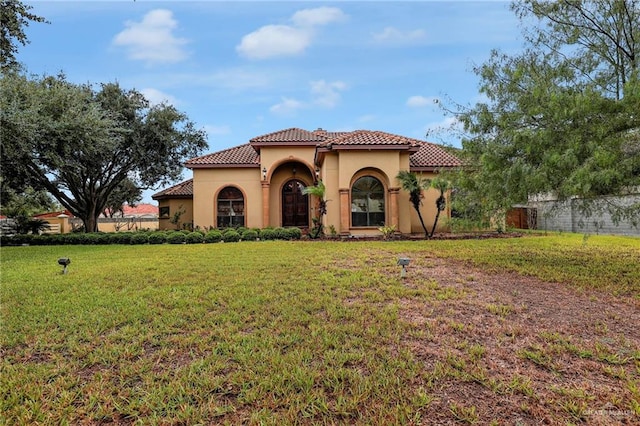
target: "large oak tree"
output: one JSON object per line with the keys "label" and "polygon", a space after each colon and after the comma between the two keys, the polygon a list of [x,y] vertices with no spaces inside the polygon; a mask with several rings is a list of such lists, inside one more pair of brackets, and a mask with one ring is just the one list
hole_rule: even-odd
{"label": "large oak tree", "polygon": [[125,90],[116,83],[102,84],[98,91],[90,85],[79,85],[68,82],[64,76],[50,76],[31,78],[13,73],[2,76],[0,83],[0,125],[2,129],[2,179],[11,182],[27,182],[37,189],[45,189],[75,215],[82,219],[86,232],[97,231],[97,218],[109,204],[110,197],[125,185],[133,184],[141,190],[166,185],[180,178],[184,161],[201,153],[207,145],[205,132],[197,129],[187,116],[168,104],[152,105],[136,90]]}
{"label": "large oak tree", "polygon": [[495,50],[488,61],[474,70],[481,79],[480,90],[487,99],[460,113],[459,118],[470,136],[462,142],[468,166],[457,181],[462,193],[472,196],[470,201],[483,205],[493,212],[504,211],[514,204],[524,203],[537,194],[549,194],[561,200],[577,197],[585,213],[595,213],[599,209],[607,209],[615,219],[637,224],[640,217],[640,206],[617,204],[612,196],[604,199],[600,196],[625,195],[640,188],[640,3],[634,0],[572,1],[548,1],[526,0],[512,3],[512,9],[525,25],[525,46],[521,53],[511,56]]}

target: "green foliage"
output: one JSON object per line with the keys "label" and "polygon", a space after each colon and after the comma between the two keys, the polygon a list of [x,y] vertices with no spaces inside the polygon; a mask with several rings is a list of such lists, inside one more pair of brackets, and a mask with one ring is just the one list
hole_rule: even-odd
{"label": "green foliage", "polygon": [[377,229],[383,234],[383,239],[387,240],[391,239],[395,233],[396,229],[395,225],[391,225],[393,226],[384,226]]}
{"label": "green foliage", "polygon": [[259,236],[258,232],[252,229],[246,229],[241,235],[241,239],[244,241],[253,241],[257,240]]}
{"label": "green foliage", "polygon": [[200,232],[194,231],[195,232],[191,232],[185,236],[185,240],[187,244],[194,244],[203,243],[204,241],[204,237]]}
{"label": "green foliage", "polygon": [[148,243],[151,244],[163,244],[167,242],[167,235],[163,232],[159,231],[157,232],[153,232],[149,234],[148,239]]}
{"label": "green foliage", "polygon": [[289,227],[291,228],[286,228],[285,237],[284,239],[289,240],[298,240],[302,237],[302,232],[300,228],[294,227]]}
{"label": "green foliage", "polygon": [[395,178],[400,182],[402,189],[409,193],[410,201],[416,211],[425,234],[426,239],[429,235],[429,234],[420,210],[420,206],[422,205],[423,191],[430,188],[431,182],[429,179],[423,178],[416,173],[404,170],[401,170]]}
{"label": "green foliage", "polygon": [[222,233],[218,230],[213,229],[215,230],[208,231],[203,240],[207,243],[216,243],[221,241],[222,239]]}
{"label": "green foliage", "polygon": [[25,27],[29,27],[30,22],[48,23],[45,19],[30,12],[33,6],[24,4],[24,2],[17,0],[2,0],[0,3],[0,21],[2,24],[2,30],[0,33],[0,70],[4,73],[21,68],[16,59],[18,51],[18,44],[25,45],[29,43],[28,39],[25,32]]}
{"label": "green foliage", "polygon": [[234,229],[233,228],[229,228],[222,233],[222,241],[227,242],[235,242],[240,241],[241,237],[239,233]]}
{"label": "green foliage", "polygon": [[141,232],[135,232],[137,233],[133,233],[131,237],[130,244],[138,245],[143,244],[147,244],[149,241],[149,236],[147,233]]}
{"label": "green foliage", "polygon": [[260,238],[265,241],[269,240],[273,240],[277,239],[277,234],[275,229],[271,228],[266,228],[261,230],[260,234]]}
{"label": "green foliage", "polygon": [[186,242],[186,236],[184,233],[180,232],[174,232],[170,234],[169,234],[167,238],[167,242],[170,244],[182,244]]}
{"label": "green foliage", "polygon": [[134,90],[125,90],[116,83],[104,83],[97,91],[89,84],[79,85],[68,82],[64,76],[32,78],[17,74],[8,74],[0,78],[0,124],[3,130],[1,178],[11,184],[19,180],[27,182],[37,190],[45,189],[64,206],[83,221],[86,231],[97,231],[97,217],[106,209],[139,190],[171,183],[181,177],[183,161],[199,154],[206,147],[205,132],[196,129],[184,114],[165,104],[151,106],[142,94]]}
{"label": "green foliage", "polygon": [[313,221],[314,226],[309,235],[312,238],[320,238],[323,234],[323,217],[327,212],[327,200],[325,200],[326,188],[322,180],[318,180],[317,184],[312,186],[308,186],[302,189],[302,193],[305,194],[315,196],[318,200],[317,214]]}
{"label": "green foliage", "polygon": [[[636,42],[640,37],[640,7],[633,1],[597,2],[546,2],[529,0],[514,3],[512,8],[525,23],[532,24],[527,35],[527,46],[522,53],[510,56],[494,50],[489,60],[475,70],[481,81],[480,90],[488,99],[457,115],[469,135],[462,143],[467,166],[455,183],[472,205],[482,205],[482,216],[502,214],[513,205],[527,203],[530,196],[551,194],[562,200],[576,196],[581,197],[587,205],[595,203],[599,195],[623,195],[640,185],[640,142],[637,137],[640,127],[640,89],[639,72],[640,45]],[[605,208],[619,220],[631,220],[640,216],[638,207],[619,206],[609,203]]]}

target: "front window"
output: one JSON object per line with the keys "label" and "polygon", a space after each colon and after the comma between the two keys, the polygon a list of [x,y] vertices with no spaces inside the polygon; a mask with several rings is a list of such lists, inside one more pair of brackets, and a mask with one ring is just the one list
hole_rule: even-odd
{"label": "front window", "polygon": [[245,211],[243,194],[239,189],[232,187],[226,187],[218,193],[217,208],[217,227],[220,228],[245,226],[245,218],[244,211]]}
{"label": "front window", "polygon": [[356,180],[352,187],[351,197],[352,207],[352,227],[364,227],[383,226],[385,223],[385,194],[383,185],[379,180],[371,176],[365,176]]}

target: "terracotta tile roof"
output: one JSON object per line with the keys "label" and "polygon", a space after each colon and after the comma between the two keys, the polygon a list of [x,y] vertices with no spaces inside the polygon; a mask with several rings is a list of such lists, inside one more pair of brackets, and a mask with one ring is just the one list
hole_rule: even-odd
{"label": "terracotta tile roof", "polygon": [[155,215],[156,217],[159,213],[159,209],[158,206],[151,204],[146,203],[142,203],[132,207],[128,205],[123,206],[124,216],[150,216]]}
{"label": "terracotta tile roof", "polygon": [[208,167],[214,166],[223,167],[235,167],[242,166],[246,167],[259,166],[259,155],[250,144],[244,144],[235,147],[202,156],[191,159],[185,163],[185,167],[189,168]]}
{"label": "terracotta tile roof", "polygon": [[334,138],[329,138],[322,144],[319,146],[328,147],[332,147],[337,145],[352,146],[366,145],[367,146],[394,146],[419,147],[421,141],[403,136],[392,134],[380,131],[361,130],[357,130],[352,132],[346,132]]}
{"label": "terracotta tile roof", "polygon": [[462,162],[459,158],[445,150],[442,146],[427,142],[420,141],[420,149],[410,156],[410,169],[421,170],[430,170],[441,167],[452,167],[461,166]]}
{"label": "terracotta tile roof", "polygon": [[191,198],[193,195],[193,179],[189,179],[157,193],[151,196],[154,200],[158,200],[168,198]]}
{"label": "terracotta tile roof", "polygon": [[314,146],[321,148],[326,152],[334,149],[356,149],[360,148],[389,149],[403,149],[413,152],[410,158],[410,168],[415,169],[426,170],[441,167],[449,167],[461,165],[460,160],[438,145],[403,136],[388,133],[380,131],[360,130],[349,132],[331,132],[321,129],[310,131],[297,128],[290,128],[253,138],[249,143],[191,159],[184,164],[188,168],[247,167],[259,167],[260,162],[259,147],[267,145],[290,145],[300,144]]}
{"label": "terracotta tile roof", "polygon": [[313,142],[318,143],[327,139],[329,132],[319,129],[313,132],[298,128],[290,128],[288,129],[282,130],[259,136],[251,139],[250,142],[253,144],[263,142],[278,142],[282,143],[301,142]]}

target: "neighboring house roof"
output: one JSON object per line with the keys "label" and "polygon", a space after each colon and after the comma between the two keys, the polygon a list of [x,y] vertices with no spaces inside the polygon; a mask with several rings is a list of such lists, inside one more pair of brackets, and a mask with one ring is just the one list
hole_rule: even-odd
{"label": "neighboring house roof", "polygon": [[185,164],[186,168],[217,167],[259,167],[259,155],[249,143],[235,147],[198,157],[188,160]]}
{"label": "neighboring house roof", "polygon": [[142,203],[134,206],[124,205],[123,208],[123,215],[126,217],[157,217],[159,213],[159,207],[155,205],[147,203]]}
{"label": "neighboring house roof", "polygon": [[152,198],[156,200],[171,198],[192,198],[193,194],[193,179],[189,179],[164,190],[153,195]]}

